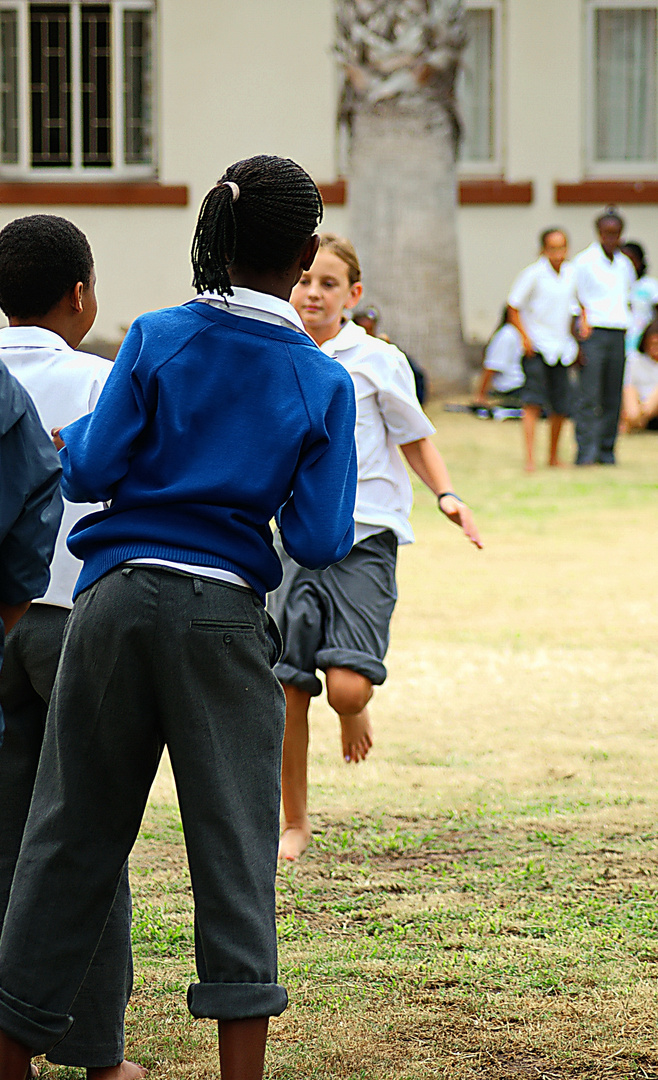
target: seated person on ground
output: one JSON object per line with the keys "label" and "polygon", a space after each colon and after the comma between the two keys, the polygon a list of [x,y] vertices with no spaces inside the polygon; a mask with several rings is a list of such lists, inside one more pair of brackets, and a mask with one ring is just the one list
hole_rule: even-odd
{"label": "seated person on ground", "polygon": [[476,405],[486,408],[490,403],[509,408],[520,408],[521,404],[519,393],[525,379],[522,366],[523,346],[521,335],[516,327],[507,321],[508,306],[505,305],[498,325],[485,349],[482,374],[475,401]]}
{"label": "seated person on ground", "polygon": [[638,350],[631,353],[627,358],[624,376],[621,431],[628,431],[645,429],[658,430],[658,320],[654,320],[645,330],[639,342]]}

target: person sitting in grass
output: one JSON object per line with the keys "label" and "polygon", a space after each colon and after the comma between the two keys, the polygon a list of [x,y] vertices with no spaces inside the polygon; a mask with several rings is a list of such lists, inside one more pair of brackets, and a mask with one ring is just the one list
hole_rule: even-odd
{"label": "person sitting in grass", "polygon": [[398,544],[414,541],[409,519],[412,502],[411,483],[398,450],[437,498],[439,508],[478,547],[482,546],[470,509],[453,491],[447,467],[431,439],[434,428],[420,407],[411,370],[404,355],[394,346],[368,334],[364,328],[344,319],[344,312],[356,306],[362,294],[361,273],[356,253],[350,241],[325,233],[312,266],[303,273],[290,298],[311,337],[328,356],[336,356],[354,381],[357,399],[357,438],[359,477],[355,515],[355,543],[347,557],[331,568],[312,572],[283,552],[284,578],[281,587],[270,599],[270,609],[283,633],[284,651],[276,670],[286,693],[286,727],[284,740],[282,785],[285,822],[279,847],[279,858],[293,861],[301,855],[312,837],[307,805],[308,718],[311,698],[323,690],[315,669],[325,672],[327,700],[340,719],[343,759],[349,763],[363,762],[373,743],[373,732],[368,706],[375,685],[383,683],[387,673],[383,662],[388,646],[390,620],[396,600],[395,568]]}
{"label": "person sitting in grass", "polygon": [[288,299],[293,286],[314,260],[323,201],[306,171],[288,159],[260,155],[231,165],[202,203],[192,250],[196,299],[182,306],[146,314],[132,324],[94,411],[61,431],[64,494],[74,502],[107,501],[110,507],[81,519],[69,537],[69,547],[83,562],[50,707],[39,768],[0,942],[0,1079],[24,1080],[32,1055],[50,1050],[71,1028],[75,999],[97,948],[143,814],[164,746],[168,748],[177,787],[195,900],[196,981],[187,992],[192,1015],[218,1020],[220,1069],[223,1080],[262,1080],[269,1017],[285,1010],[288,995],[277,981],[275,900],[284,696],[272,668],[278,654],[278,633],[264,609],[264,598],[282,579],[270,523],[276,514],[287,553],[316,570],[344,557],[352,547],[356,474],[354,390],[349,375],[310,340]]}
{"label": "person sitting in grass", "polygon": [[627,356],[624,378],[621,430],[626,432],[646,429],[658,431],[658,320],[654,320],[646,328],[640,339],[637,350]]}

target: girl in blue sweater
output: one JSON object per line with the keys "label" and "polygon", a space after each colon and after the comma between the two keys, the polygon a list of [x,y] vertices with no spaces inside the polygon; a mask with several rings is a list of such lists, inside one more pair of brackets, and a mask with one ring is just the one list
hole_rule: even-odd
{"label": "girl in blue sweater", "polygon": [[281,579],[280,561],[273,548],[270,521],[276,515],[285,549],[299,564],[318,569],[343,558],[352,546],[356,476],[354,394],[348,373],[314,345],[288,301],[290,290],[315,257],[322,206],[316,186],[301,168],[289,160],[261,156],[232,165],[203,202],[193,246],[195,302],[139,317],[129,332],[94,412],[61,431],[65,494],[72,501],[107,501],[109,508],[84,518],[70,535],[70,548],[83,562],[50,711],[39,773],[0,943],[0,1078],[24,1080],[32,1054],[46,1051],[69,1029],[71,1006],[102,932],[125,860],[132,847],[164,745],[169,750],[178,792],[194,893],[198,981],[187,992],[192,1015],[217,1019],[223,1080],[261,1080],[269,1017],[286,1008],[286,992],[277,984],[274,908],[284,696],[271,668],[279,653],[278,632],[263,608],[264,597]]}

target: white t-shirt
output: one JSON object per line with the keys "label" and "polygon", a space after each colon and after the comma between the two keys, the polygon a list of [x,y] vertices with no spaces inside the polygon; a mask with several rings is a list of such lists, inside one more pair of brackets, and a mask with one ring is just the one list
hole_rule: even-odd
{"label": "white t-shirt", "polygon": [[590,327],[627,330],[631,324],[630,301],[630,292],[636,277],[633,265],[626,255],[618,251],[611,260],[606,256],[600,243],[595,242],[578,254],[574,259],[577,299],[584,308]]}
{"label": "white t-shirt", "polygon": [[506,393],[518,389],[523,386],[525,378],[522,366],[523,349],[522,338],[517,328],[510,323],[506,323],[495,332],[485,350],[483,365],[485,369],[495,372],[492,382],[493,388],[500,393]]}
{"label": "white t-shirt", "polygon": [[637,391],[642,404],[658,386],[658,363],[645,354],[635,352],[627,357],[624,373],[624,385],[634,387]]}
{"label": "white t-shirt", "polygon": [[[112,367],[112,362],[96,355],[74,351],[57,333],[40,327],[22,326],[0,328],[0,358],[31,396],[43,425],[49,436],[53,427],[63,427],[92,411]],[[73,504],[64,499],[64,510],[51,567],[51,581],[46,594],[36,602],[71,608],[73,591],[82,563],[71,554],[66,546],[66,537],[79,519],[92,512],[102,509],[102,504]]]}
{"label": "white t-shirt", "polygon": [[536,350],[551,367],[560,362],[566,367],[575,361],[578,351],[578,346],[571,333],[572,316],[575,299],[575,277],[573,264],[566,262],[562,264],[559,272],[555,271],[547,257],[542,255],[537,261],[524,269],[513,283],[508,299],[508,304],[520,312],[526,331]]}
{"label": "white t-shirt", "polygon": [[626,348],[628,353],[632,352],[637,349],[639,341],[645,328],[655,319],[655,307],[658,303],[658,280],[645,275],[633,282],[630,292],[631,322],[626,338]]}
{"label": "white t-shirt", "polygon": [[397,347],[367,334],[363,327],[348,321],[335,337],[321,345],[322,351],[340,361],[352,377],[355,389],[357,405],[356,439],[358,463],[358,478],[355,514],[355,544],[378,532],[391,528],[401,544],[413,542],[414,536],[409,521],[413,498],[410,480],[397,446],[431,436],[436,431],[418,403],[413,374],[406,357]]}

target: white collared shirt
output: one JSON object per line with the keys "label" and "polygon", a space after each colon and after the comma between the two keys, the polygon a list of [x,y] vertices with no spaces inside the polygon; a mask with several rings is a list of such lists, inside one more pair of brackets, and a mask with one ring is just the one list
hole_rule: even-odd
{"label": "white collared shirt", "polygon": [[539,259],[521,272],[513,284],[508,297],[508,304],[520,312],[526,331],[536,350],[551,367],[560,362],[566,366],[573,364],[578,352],[578,346],[571,332],[572,315],[575,298],[575,271],[572,263],[563,262],[559,272],[555,271],[547,257],[542,255]]}
{"label": "white collared shirt", "polygon": [[232,314],[288,327],[306,334],[301,317],[290,303],[278,297],[248,288],[233,286],[233,295],[226,297],[214,291],[207,290],[197,295],[196,300],[206,303]]}
{"label": "white collared shirt", "polygon": [[524,384],[525,378],[522,366],[523,349],[522,338],[516,327],[509,323],[505,323],[493,335],[485,351],[483,365],[484,369],[494,371],[494,376],[492,380],[493,389],[500,393],[506,393],[519,388]]}
{"label": "white collared shirt", "polygon": [[627,256],[617,251],[611,260],[606,256],[600,243],[594,242],[575,257],[576,285],[577,298],[584,309],[590,326],[611,329],[628,329],[631,323],[630,306],[630,291],[636,277],[633,265]]}
{"label": "white collared shirt", "polygon": [[391,528],[401,544],[413,542],[414,536],[409,521],[413,498],[410,479],[397,447],[432,435],[436,431],[418,402],[413,374],[405,356],[397,347],[367,334],[364,328],[348,321],[335,337],[321,345],[322,352],[340,361],[351,376],[355,387],[357,406],[356,440],[358,463],[358,478],[355,514],[355,544],[378,532]]}
{"label": "white collared shirt", "polygon": [[[31,396],[44,428],[49,436],[53,427],[63,427],[92,411],[112,367],[111,361],[91,354],[74,351],[57,333],[37,326],[19,326],[0,328],[0,358]],[[72,504],[64,499],[64,511],[51,566],[51,581],[46,594],[36,602],[71,608],[73,589],[82,565],[66,548],[66,538],[74,524],[85,515],[102,508],[102,504]]]}

